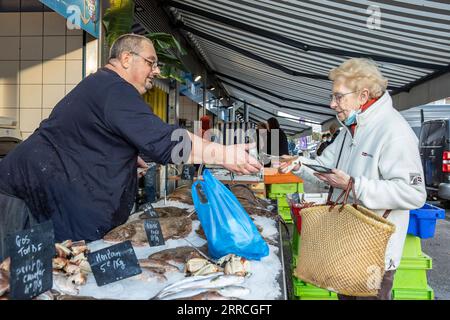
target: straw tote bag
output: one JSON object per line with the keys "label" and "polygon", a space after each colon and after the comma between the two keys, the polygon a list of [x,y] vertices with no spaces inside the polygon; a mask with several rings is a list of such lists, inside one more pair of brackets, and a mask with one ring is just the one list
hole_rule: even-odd
{"label": "straw tote bag", "polygon": [[[295,276],[304,281],[325,289],[349,296],[377,296],[385,270],[385,253],[388,242],[395,229],[395,225],[385,219],[390,212],[388,209],[382,218],[368,209],[356,203],[352,204],[347,203],[350,189],[353,193],[353,200],[357,201],[352,178],[347,188],[343,191],[334,204],[328,201],[328,205],[318,205],[302,209],[300,213],[302,220],[302,228],[297,266],[294,272]],[[343,203],[339,202],[344,195]]]}

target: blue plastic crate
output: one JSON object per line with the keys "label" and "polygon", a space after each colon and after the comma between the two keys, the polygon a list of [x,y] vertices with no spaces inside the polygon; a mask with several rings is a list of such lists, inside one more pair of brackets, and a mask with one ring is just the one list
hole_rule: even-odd
{"label": "blue plastic crate", "polygon": [[433,237],[435,232],[436,220],[445,218],[445,210],[435,206],[426,203],[422,208],[413,210],[410,211],[410,216],[408,229],[407,233],[424,239]]}

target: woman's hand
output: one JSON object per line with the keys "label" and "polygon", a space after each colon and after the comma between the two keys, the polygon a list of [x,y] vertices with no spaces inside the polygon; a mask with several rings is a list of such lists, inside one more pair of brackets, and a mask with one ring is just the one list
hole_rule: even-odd
{"label": "woman's hand", "polygon": [[314,174],[317,178],[335,188],[338,188],[344,190],[347,188],[350,178],[348,174],[341,170],[337,169],[332,169],[332,173],[314,173]]}

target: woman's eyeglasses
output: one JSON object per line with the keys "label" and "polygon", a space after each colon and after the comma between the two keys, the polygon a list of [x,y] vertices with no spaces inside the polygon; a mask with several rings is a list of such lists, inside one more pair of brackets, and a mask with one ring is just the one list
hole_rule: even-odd
{"label": "woman's eyeglasses", "polygon": [[358,91],[352,91],[354,92],[343,93],[345,94],[341,93],[336,93],[330,94],[330,99],[331,101],[335,101],[339,104],[344,96],[350,94],[357,92]]}

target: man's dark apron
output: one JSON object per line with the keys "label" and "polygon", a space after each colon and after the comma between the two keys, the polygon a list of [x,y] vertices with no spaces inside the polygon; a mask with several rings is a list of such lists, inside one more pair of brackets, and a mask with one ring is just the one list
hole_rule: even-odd
{"label": "man's dark apron", "polygon": [[7,256],[6,237],[8,234],[30,228],[38,223],[37,219],[34,218],[24,201],[16,197],[4,193],[0,190],[0,262],[4,260]]}

